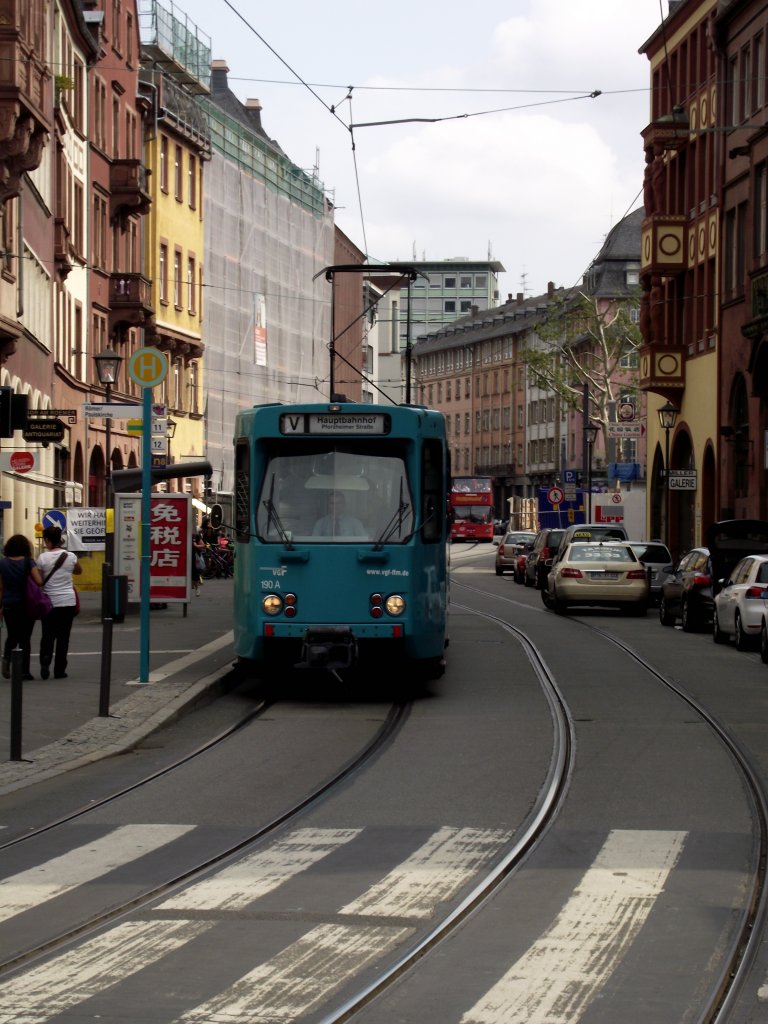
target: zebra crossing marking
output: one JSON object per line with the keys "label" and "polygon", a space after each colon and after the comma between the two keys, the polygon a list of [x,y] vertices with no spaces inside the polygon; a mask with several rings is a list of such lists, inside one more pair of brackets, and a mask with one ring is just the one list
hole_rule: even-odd
{"label": "zebra crossing marking", "polygon": [[173,841],[192,830],[194,826],[182,825],[134,824],[119,827],[100,838],[91,841],[43,863],[8,877],[0,881],[0,921],[4,921],[93,880]]}
{"label": "zebra crossing marking", "polygon": [[461,1024],[548,1024],[554,1021],[576,1021],[617,966],[645,922],[681,852],[687,833],[678,831],[613,831],[550,928],[461,1019]]}

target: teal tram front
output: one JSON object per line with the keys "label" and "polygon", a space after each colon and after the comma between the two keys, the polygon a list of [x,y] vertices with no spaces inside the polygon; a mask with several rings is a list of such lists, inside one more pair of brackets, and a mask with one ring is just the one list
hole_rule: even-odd
{"label": "teal tram front", "polygon": [[441,413],[418,406],[381,406],[343,402],[305,405],[266,404],[240,413],[236,419],[234,532],[237,552],[235,578],[235,650],[241,665],[305,667],[339,672],[368,665],[386,669],[406,665],[431,677],[442,673],[447,624],[448,460],[444,420]]}

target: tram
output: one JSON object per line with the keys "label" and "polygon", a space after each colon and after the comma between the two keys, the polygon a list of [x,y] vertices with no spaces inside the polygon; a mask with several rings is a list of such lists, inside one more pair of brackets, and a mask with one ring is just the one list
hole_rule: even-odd
{"label": "tram", "polygon": [[366,665],[389,669],[404,665],[430,678],[442,674],[447,636],[448,455],[443,414],[421,407],[360,404],[345,401],[322,404],[268,404],[241,412],[236,419],[234,536],[237,555],[235,565],[235,651],[241,667],[288,666],[329,670],[336,674]]}

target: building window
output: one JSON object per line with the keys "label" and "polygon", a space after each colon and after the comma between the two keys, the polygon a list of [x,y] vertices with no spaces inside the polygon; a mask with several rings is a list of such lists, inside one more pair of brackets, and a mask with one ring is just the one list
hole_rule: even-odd
{"label": "building window", "polygon": [[126,62],[130,68],[133,64],[134,55],[133,50],[133,19],[131,14],[127,12],[126,19]]}
{"label": "building window", "polygon": [[487,274],[477,274],[475,277],[475,287],[478,289],[487,289]]}
{"label": "building window", "polygon": [[188,156],[188,200],[190,208],[195,209],[197,202],[197,159],[191,152]]}
{"label": "building window", "polygon": [[460,414],[456,414],[454,424],[454,431],[456,436],[459,436],[461,431],[461,419]]}
{"label": "building window", "polygon": [[183,156],[181,146],[175,145],[174,170],[175,194],[176,200],[180,202],[183,200]]}
{"label": "building window", "polygon": [[94,197],[93,214],[94,218],[93,229],[93,267],[103,270],[107,270],[107,206],[106,199],[97,193]]}
{"label": "building window", "polygon": [[161,242],[159,250],[159,298],[161,303],[168,304],[168,245]]}
{"label": "building window", "polygon": [[196,276],[195,269],[195,261],[194,257],[188,257],[187,262],[187,277],[186,281],[187,295],[187,308],[189,313],[194,314],[196,310],[195,301],[195,280]]}
{"label": "building window", "polygon": [[163,192],[168,193],[168,137],[161,133],[160,140],[160,187]]}
{"label": "building window", "polygon": [[460,275],[460,288],[464,289],[472,287],[472,279],[471,275]]}
{"label": "building window", "polygon": [[112,104],[112,155],[116,160],[120,154],[120,105],[117,97],[113,97]]}
{"label": "building window", "polygon": [[444,303],[444,311],[447,313],[455,313],[456,309],[456,304],[454,300],[445,300]]}
{"label": "building window", "polygon": [[456,289],[456,276],[446,276],[444,282],[444,287],[447,289]]}
{"label": "building window", "polygon": [[177,247],[174,251],[173,282],[173,287],[174,305],[179,311],[182,307],[182,251]]}

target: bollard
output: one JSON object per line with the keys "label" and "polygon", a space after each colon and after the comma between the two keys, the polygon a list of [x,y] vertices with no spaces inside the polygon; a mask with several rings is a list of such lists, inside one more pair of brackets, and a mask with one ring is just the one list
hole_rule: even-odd
{"label": "bollard", "polygon": [[17,646],[11,653],[11,700],[10,743],[10,760],[15,761],[22,760],[22,699],[23,677],[23,651]]}
{"label": "bollard", "polygon": [[109,717],[111,673],[113,619],[106,616],[103,620],[103,632],[101,666],[99,702],[99,717]]}

